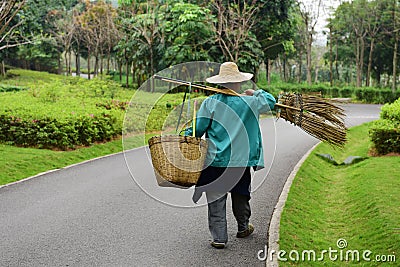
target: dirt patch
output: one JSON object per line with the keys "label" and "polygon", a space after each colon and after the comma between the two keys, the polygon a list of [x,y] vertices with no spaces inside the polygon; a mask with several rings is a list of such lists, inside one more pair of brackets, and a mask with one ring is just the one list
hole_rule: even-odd
{"label": "dirt patch", "polygon": [[393,152],[383,155],[379,154],[376,150],[375,148],[371,148],[368,153],[368,156],[375,157],[399,157],[400,155],[400,153],[397,153]]}

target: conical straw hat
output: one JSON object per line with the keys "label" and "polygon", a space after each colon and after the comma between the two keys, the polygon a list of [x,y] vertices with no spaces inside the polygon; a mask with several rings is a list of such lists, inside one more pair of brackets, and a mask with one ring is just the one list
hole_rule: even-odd
{"label": "conical straw hat", "polygon": [[206,79],[207,82],[215,84],[233,83],[246,81],[250,80],[253,76],[254,75],[250,73],[240,72],[237,65],[233,62],[226,62],[222,64],[221,64],[219,72],[219,74]]}

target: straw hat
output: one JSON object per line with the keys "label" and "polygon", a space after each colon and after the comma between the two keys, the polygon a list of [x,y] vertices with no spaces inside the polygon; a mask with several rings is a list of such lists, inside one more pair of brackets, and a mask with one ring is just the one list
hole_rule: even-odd
{"label": "straw hat", "polygon": [[206,79],[207,82],[217,84],[231,83],[247,81],[251,79],[253,76],[253,74],[249,73],[240,72],[237,65],[233,62],[226,62],[222,64],[221,64],[219,72],[219,74]]}

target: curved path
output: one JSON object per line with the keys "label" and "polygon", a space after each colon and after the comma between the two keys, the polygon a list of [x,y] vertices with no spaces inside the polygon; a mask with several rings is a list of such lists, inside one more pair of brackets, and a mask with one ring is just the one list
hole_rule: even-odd
{"label": "curved path", "polygon": [[[239,240],[235,238],[236,230],[234,219],[228,202],[228,229],[230,242],[225,250],[214,250],[209,244],[209,234],[207,226],[207,209],[204,205],[196,208],[185,208],[168,205],[156,200],[141,190],[133,180],[125,163],[124,154],[119,154],[52,172],[24,182],[0,188],[0,266],[194,266],[266,266],[257,257],[257,252],[265,248],[270,218],[286,180],[293,168],[299,160],[317,141],[297,128],[281,120],[277,121],[274,128],[275,119],[265,119],[260,122],[265,142],[266,165],[271,167],[256,173],[255,181],[260,181],[252,195],[252,221],[255,227],[255,233],[248,238]],[[379,107],[372,105],[347,105],[347,124],[351,126],[378,118]],[[126,152],[127,161],[133,161],[141,173],[153,182],[155,178],[149,165],[145,147]],[[275,158],[272,156],[276,146]]]}

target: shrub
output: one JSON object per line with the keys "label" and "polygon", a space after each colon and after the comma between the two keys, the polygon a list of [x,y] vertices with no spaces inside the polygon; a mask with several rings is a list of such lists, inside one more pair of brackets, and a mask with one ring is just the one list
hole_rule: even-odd
{"label": "shrub", "polygon": [[373,143],[377,153],[384,155],[392,152],[396,153],[400,153],[400,124],[390,120],[382,119],[381,120],[375,121],[372,125],[370,129],[370,138]]}
{"label": "shrub", "polygon": [[99,116],[92,115],[71,117],[63,120],[54,118],[46,117],[35,119],[31,117],[22,118],[13,116],[9,114],[0,114],[0,140],[9,144],[28,147],[68,149],[77,146],[83,145],[87,146],[95,142],[100,142],[109,140],[116,136],[121,134],[122,129],[118,125],[116,118],[108,114],[102,114]]}
{"label": "shrub", "polygon": [[15,85],[0,84],[0,92],[15,92],[25,90],[29,89],[28,88]]}
{"label": "shrub", "polygon": [[343,88],[340,92],[341,93],[341,97],[346,98],[352,97],[352,96],[354,89],[347,87]]}
{"label": "shrub", "polygon": [[400,153],[400,98],[392,104],[387,104],[382,107],[382,110],[380,115],[381,119],[373,123],[370,129],[370,137],[373,143],[376,150],[379,154],[387,154],[392,152],[396,153]]}
{"label": "shrub", "polygon": [[380,116],[382,119],[386,119],[400,122],[400,98],[391,104],[387,104],[382,107]]}

